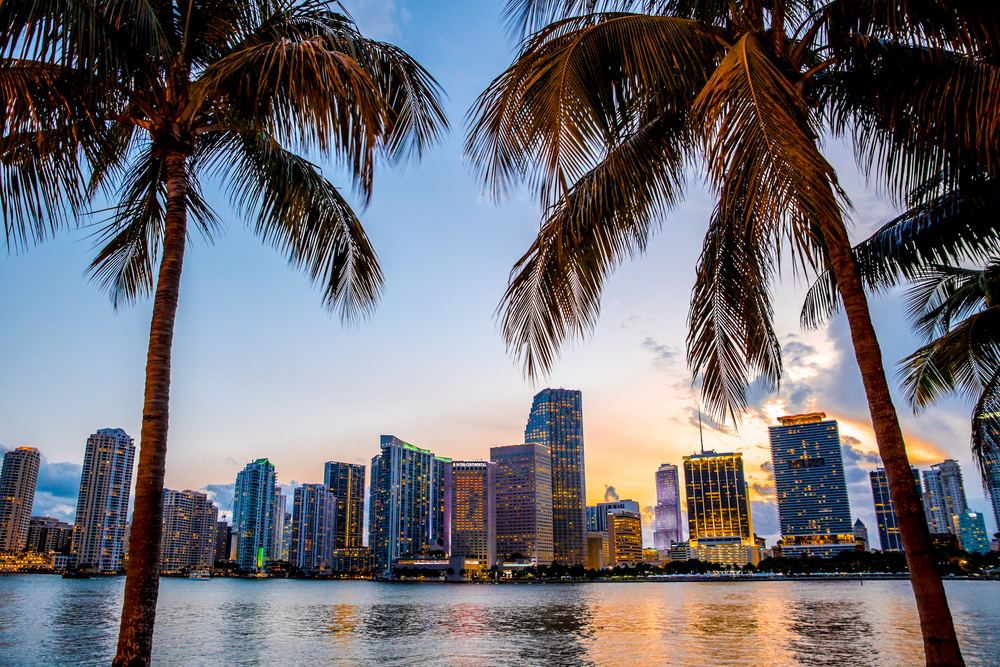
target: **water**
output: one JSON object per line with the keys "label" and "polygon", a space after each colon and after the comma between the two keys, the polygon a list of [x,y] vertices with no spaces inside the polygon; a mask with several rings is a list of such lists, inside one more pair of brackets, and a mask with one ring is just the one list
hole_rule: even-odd
{"label": "water", "polygon": [[[322,581],[213,579],[209,582],[162,578],[153,659],[157,665],[408,665],[423,667],[589,666],[612,667],[807,665],[915,666],[924,664],[913,596],[907,581],[749,582],[542,584],[491,586]],[[71,580],[41,575],[0,577],[0,665],[109,665],[114,653],[124,578]],[[1000,582],[950,581],[946,586],[968,665],[1000,666]]]}

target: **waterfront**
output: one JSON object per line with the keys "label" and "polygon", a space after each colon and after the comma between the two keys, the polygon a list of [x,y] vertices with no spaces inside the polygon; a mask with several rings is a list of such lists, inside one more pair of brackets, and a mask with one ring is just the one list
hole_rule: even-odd
{"label": "waterfront", "polygon": [[[213,579],[207,582],[162,578],[153,659],[156,665],[398,665],[491,667],[513,665],[577,666],[730,665],[831,665],[914,666],[922,664],[921,640],[908,581],[749,582],[486,585],[392,584],[357,581],[325,581]],[[34,665],[109,665],[114,651],[123,578],[68,580],[42,575],[0,576],[0,663],[7,667]],[[1000,666],[1000,582],[950,581],[946,585],[968,665]]]}

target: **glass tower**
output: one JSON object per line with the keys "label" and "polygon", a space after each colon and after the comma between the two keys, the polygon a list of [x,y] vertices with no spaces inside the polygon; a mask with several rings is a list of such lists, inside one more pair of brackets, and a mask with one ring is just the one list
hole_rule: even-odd
{"label": "glass tower", "polygon": [[754,545],[754,536],[748,498],[748,488],[745,478],[741,453],[717,453],[711,450],[700,454],[683,457],[683,463],[688,512],[689,538],[690,546],[696,547],[731,544]]}
{"label": "glass tower", "polygon": [[115,572],[120,569],[124,553],[135,448],[132,440],[123,429],[102,429],[88,438],[82,472],[80,491],[77,504],[73,545],[73,553],[77,567],[89,565],[99,572]]}
{"label": "glass tower", "polygon": [[428,547],[449,551],[450,531],[451,459],[434,456],[432,452],[418,448],[391,435],[382,435],[380,454],[372,458],[371,507],[369,529],[369,543],[379,572],[390,573],[395,559],[404,554],[417,553]]}
{"label": "glass tower", "polygon": [[519,554],[536,565],[550,565],[553,559],[553,538],[551,460],[548,448],[538,444],[519,444],[510,446],[492,447],[490,451],[491,461],[496,464],[496,550],[498,558],[509,557]]}
{"label": "glass tower", "polygon": [[844,470],[838,424],[835,420],[827,420],[824,412],[780,417],[780,426],[768,427],[782,542],[782,555],[793,557],[806,556],[830,557],[841,551],[854,549],[853,529]]}
{"label": "glass tower", "polygon": [[248,464],[237,476],[234,493],[233,510],[233,537],[236,541],[236,561],[242,570],[262,570],[270,555],[273,543],[272,523],[276,498],[276,473],[273,464],[265,457]]}
{"label": "glass tower", "polygon": [[947,533],[958,534],[958,529],[954,517],[966,511],[968,507],[961,470],[957,461],[948,459],[943,462],[931,466],[929,470],[924,470],[924,491],[925,511],[931,533]]}
{"label": "glass tower", "polygon": [[[890,495],[885,469],[878,468],[870,473],[870,479],[874,504],[876,512],[877,525],[882,552],[902,552],[903,548],[899,526]],[[920,491],[920,472],[915,468],[911,467],[911,471],[916,483],[917,491],[922,503],[922,495]]]}
{"label": "glass tower", "polygon": [[324,482],[337,498],[338,505],[337,514],[337,528],[335,536],[335,549],[362,547],[363,534],[366,467],[362,465],[330,461],[325,463]]}
{"label": "glass tower", "polygon": [[682,542],[682,535],[681,502],[679,488],[679,474],[677,466],[664,462],[655,473],[655,479],[657,503],[655,509],[653,540],[655,549],[669,549],[672,544]]}
{"label": "glass tower", "polygon": [[600,503],[594,506],[587,506],[588,532],[604,532],[608,530],[607,525],[607,514],[617,514],[623,512],[630,512],[641,516],[641,510],[638,502],[629,499],[612,502]]}
{"label": "glass tower", "polygon": [[991,452],[986,457],[986,475],[985,484],[989,494],[992,503],[995,525],[1000,532],[1000,455],[995,452]]}
{"label": "glass tower", "polygon": [[304,572],[331,570],[337,514],[337,498],[325,484],[304,484],[295,489],[294,493],[290,561]]}
{"label": "glass tower", "polygon": [[587,560],[587,524],[585,495],[584,448],[582,417],[582,394],[579,390],[545,389],[535,396],[525,431],[525,443],[543,445],[549,449],[551,462],[553,540],[554,559],[565,565],[584,565]]}
{"label": "glass tower", "polygon": [[21,552],[27,544],[28,532],[40,465],[40,453],[36,448],[20,447],[4,453],[2,471],[0,471],[0,552]]}
{"label": "glass tower", "polygon": [[451,525],[451,556],[460,556],[485,561],[487,569],[496,562],[496,481],[495,476],[496,464],[486,461],[452,461]]}

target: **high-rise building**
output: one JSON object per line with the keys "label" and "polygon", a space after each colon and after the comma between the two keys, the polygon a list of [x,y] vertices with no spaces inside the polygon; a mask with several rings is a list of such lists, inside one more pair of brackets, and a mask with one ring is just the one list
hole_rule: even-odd
{"label": "high-rise building", "polygon": [[379,572],[388,573],[399,556],[418,552],[429,546],[449,551],[450,534],[451,460],[435,456],[432,452],[418,448],[391,435],[382,435],[380,442],[380,453],[372,459],[372,468],[369,543]]}
{"label": "high-rise building", "polygon": [[161,538],[161,572],[177,572],[183,569],[208,569],[214,565],[215,558],[218,509],[208,498],[206,494],[190,490],[179,491],[163,489],[163,530]]}
{"label": "high-rise building", "polygon": [[490,448],[491,461],[496,464],[496,556],[509,558],[518,554],[537,566],[551,564],[553,559],[553,542],[551,464],[550,452],[543,444],[520,444]]}
{"label": "high-rise building", "polygon": [[268,557],[269,560],[282,560],[282,544],[284,536],[286,509],[286,497],[282,492],[282,486],[275,486],[275,500],[271,523],[271,543],[269,548]]}
{"label": "high-rise building", "polygon": [[754,536],[748,498],[748,488],[745,478],[741,453],[717,453],[713,451],[706,451],[700,454],[683,457],[683,463],[688,514],[689,540],[691,547],[719,544],[740,544],[750,546],[754,544]]}
{"label": "high-rise building", "polygon": [[337,498],[325,484],[304,484],[294,490],[294,509],[292,521],[292,545],[290,554],[292,563],[304,572],[331,570],[337,514]]}
{"label": "high-rise building", "polygon": [[584,448],[582,409],[582,394],[579,390],[545,389],[535,396],[525,431],[525,443],[545,445],[549,450],[551,458],[553,537],[554,560],[566,565],[583,565],[587,559],[587,532]]}
{"label": "high-rise building", "polygon": [[30,517],[26,550],[31,552],[42,553],[55,552],[69,554],[71,551],[74,526],[51,517],[37,517]]}
{"label": "high-rise building", "polygon": [[133,440],[123,429],[102,429],[88,438],[86,447],[77,506],[72,550],[75,563],[79,568],[88,565],[98,572],[116,572],[121,568],[128,521],[128,511],[135,450]]}
{"label": "high-rise building", "polygon": [[967,510],[968,506],[962,475],[958,462],[952,459],[948,459],[943,462],[931,466],[929,470],[924,470],[924,495],[925,511],[931,533],[951,533],[957,535],[958,528],[953,518]]}
{"label": "high-rise building", "polygon": [[639,562],[643,559],[642,546],[641,515],[636,513],[623,511],[621,512],[610,512],[606,515],[607,531],[610,554],[610,565]]}
{"label": "high-rise building", "polygon": [[[869,473],[876,515],[878,531],[882,552],[903,552],[901,533],[891,498],[885,469],[877,468]],[[912,466],[911,471],[915,481],[919,497],[923,502],[923,498],[920,488],[920,472]]]}
{"label": "high-rise building", "polygon": [[866,527],[859,517],[855,522],[853,528],[853,536],[856,547],[860,545],[860,550],[866,552],[870,550],[870,544],[868,532]]}
{"label": "high-rise building", "polygon": [[267,562],[272,542],[272,521],[276,496],[276,473],[273,465],[267,458],[261,458],[247,465],[237,476],[234,492],[233,509],[233,538],[235,542],[235,559],[242,570],[262,570]]}
{"label": "high-rise building", "polygon": [[451,544],[450,555],[485,561],[487,569],[496,563],[496,464],[488,461],[452,461],[451,501]]}
{"label": "high-rise building", "polygon": [[985,524],[985,516],[981,513],[966,510],[953,517],[953,522],[957,529],[956,533],[960,548],[966,551],[984,554],[990,552],[990,543]]}
{"label": "high-rise building", "polygon": [[787,557],[813,556],[830,557],[842,551],[854,551],[854,540],[838,425],[835,420],[827,420],[824,412],[779,417],[780,426],[769,426],[769,436],[781,535],[781,553]]}
{"label": "high-rise building", "polygon": [[1000,454],[993,452],[989,452],[986,457],[986,472],[985,485],[990,497],[993,510],[994,520],[998,531],[1000,531]]}
{"label": "high-rise building", "polygon": [[0,477],[0,552],[20,552],[25,549],[28,538],[28,528],[32,510],[41,458],[38,449],[30,447],[20,447],[5,452]]}
{"label": "high-rise building", "polygon": [[214,561],[218,562],[229,560],[231,550],[232,532],[228,523],[224,521],[218,521],[216,525],[215,546]]}
{"label": "high-rise building", "polygon": [[337,523],[337,532],[335,536],[335,548],[339,549],[361,547],[363,541],[365,485],[366,469],[364,465],[330,461],[325,464],[324,482],[337,498],[338,502]]}
{"label": "high-rise building", "polygon": [[638,502],[630,499],[611,502],[599,503],[594,506],[587,506],[587,510],[588,532],[603,532],[607,530],[607,515],[610,513],[630,512],[641,516],[641,510]]}
{"label": "high-rise building", "polygon": [[683,541],[683,534],[681,508],[681,500],[679,486],[679,472],[676,465],[663,463],[655,473],[655,479],[657,503],[655,509],[653,540],[654,546],[658,550],[669,549],[672,544]]}
{"label": "high-rise building", "polygon": [[280,559],[286,561],[290,561],[293,553],[292,548],[292,540],[293,534],[292,517],[291,513],[286,512],[284,516],[284,524],[282,540],[281,554]]}
{"label": "high-rise building", "polygon": [[587,569],[598,570],[611,565],[610,554],[609,536],[607,532],[594,532],[592,531],[588,533],[588,558]]}

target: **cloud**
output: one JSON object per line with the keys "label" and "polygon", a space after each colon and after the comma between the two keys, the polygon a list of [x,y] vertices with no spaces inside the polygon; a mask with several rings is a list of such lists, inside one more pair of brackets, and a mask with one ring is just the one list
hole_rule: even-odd
{"label": "cloud", "polygon": [[655,519],[655,510],[653,506],[648,506],[644,508],[643,507],[641,516],[643,525],[652,527]]}
{"label": "cloud", "polygon": [[773,481],[773,465],[771,461],[766,461],[760,464],[760,470],[764,472],[768,473],[768,479]]}
{"label": "cloud", "polygon": [[769,546],[772,546],[780,536],[780,525],[777,510],[777,504],[772,500],[767,501],[750,501],[754,533],[767,539]]}
{"label": "cloud", "polygon": [[399,7],[395,0],[353,0],[348,8],[352,16],[356,21],[361,31],[366,37],[381,39],[398,39],[401,35],[401,25],[407,23],[412,15],[404,8]]}
{"label": "cloud", "polygon": [[237,461],[232,457],[227,456],[223,459],[223,463],[229,465],[239,465]]}
{"label": "cloud", "polygon": [[639,316],[634,314],[630,314],[620,323],[619,328],[622,330],[629,330],[633,329],[637,327],[640,320]]}
{"label": "cloud", "polygon": [[616,491],[614,486],[605,485],[605,489],[604,502],[617,502],[620,500],[619,496]]}
{"label": "cloud", "polygon": [[855,484],[863,482],[870,483],[869,470],[879,464],[879,458],[876,454],[865,452],[854,446],[862,443],[856,438],[847,435],[841,437],[841,448],[846,480],[848,484]]}
{"label": "cloud", "polygon": [[214,494],[212,500],[219,507],[220,515],[220,520],[225,516],[227,519],[232,509],[232,503],[234,495],[235,486],[235,482],[227,484],[208,484],[200,490],[209,494]]}
{"label": "cloud", "polygon": [[750,484],[751,489],[756,492],[758,496],[765,498],[773,497],[775,492],[775,487],[774,483],[762,484],[754,482]]}
{"label": "cloud", "polygon": [[653,365],[659,370],[667,371],[673,360],[678,354],[677,348],[662,344],[649,336],[639,345],[644,349],[654,355]]}
{"label": "cloud", "polygon": [[[74,522],[82,472],[82,465],[69,462],[61,462],[51,463],[42,454],[32,510],[32,516],[49,516],[70,523]],[[0,452],[14,449],[0,444]]]}
{"label": "cloud", "polygon": [[[725,424],[720,423],[705,413],[700,413],[700,425],[721,433],[728,435],[737,435],[733,428]],[[688,412],[689,416],[688,423],[693,426],[699,426],[699,418],[698,409],[694,407],[689,407]]]}

